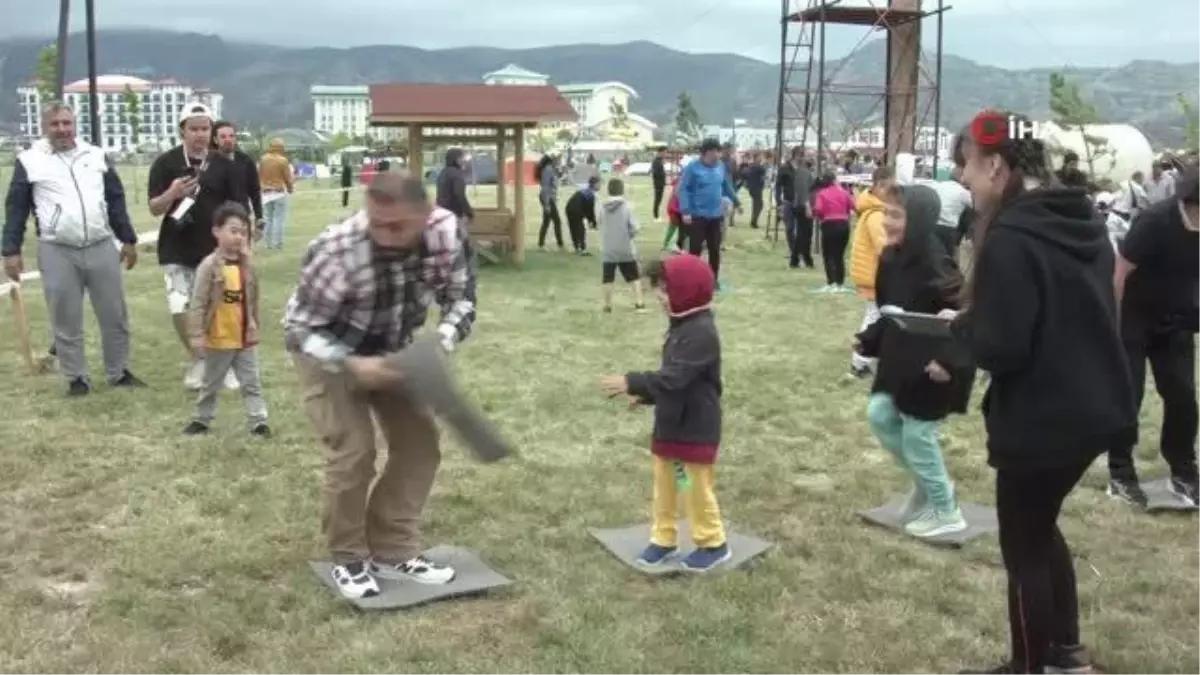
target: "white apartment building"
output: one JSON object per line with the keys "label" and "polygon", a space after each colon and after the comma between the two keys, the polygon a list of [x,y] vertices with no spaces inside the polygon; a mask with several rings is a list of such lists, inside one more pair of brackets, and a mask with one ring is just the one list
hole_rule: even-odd
{"label": "white apartment building", "polygon": [[374,127],[369,125],[370,111],[369,85],[315,85],[310,88],[310,95],[313,105],[313,130],[331,137],[342,134],[351,138],[369,136],[381,141],[390,141],[396,139],[400,130],[392,128]]}
{"label": "white apartment building", "polygon": [[[128,152],[134,150],[132,121],[126,103],[131,92],[138,100],[138,144],[143,151],[164,150],[178,143],[178,118],[185,104],[199,101],[209,106],[218,118],[222,115],[223,95],[210,90],[191,87],[169,79],[153,82],[127,75],[102,75],[97,77],[97,93],[102,149],[111,152]],[[35,85],[18,86],[18,117],[22,134],[28,139],[41,137],[43,133],[41,126],[42,101]],[[83,79],[64,86],[64,103],[75,111],[77,118],[77,131],[80,138],[92,139],[88,80]]]}

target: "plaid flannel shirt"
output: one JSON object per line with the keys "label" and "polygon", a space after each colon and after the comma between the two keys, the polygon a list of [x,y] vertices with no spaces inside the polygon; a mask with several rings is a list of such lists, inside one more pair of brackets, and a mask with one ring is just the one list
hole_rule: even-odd
{"label": "plaid flannel shirt", "polygon": [[288,302],[284,322],[287,348],[327,362],[337,361],[351,354],[370,355],[396,351],[411,343],[414,333],[425,324],[429,307],[436,301],[442,311],[438,332],[450,346],[468,337],[475,317],[474,303],[465,296],[472,276],[455,216],[444,208],[433,209],[417,252],[389,261],[376,255],[368,233],[368,218],[362,210],[341,223],[329,227],[311,243],[303,261],[299,284]]}

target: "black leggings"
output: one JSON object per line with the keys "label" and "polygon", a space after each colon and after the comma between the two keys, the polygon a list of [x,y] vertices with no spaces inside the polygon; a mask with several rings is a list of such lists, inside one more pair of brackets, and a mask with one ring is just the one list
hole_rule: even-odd
{"label": "black leggings", "polygon": [[658,220],[660,216],[660,210],[663,199],[665,188],[665,183],[661,183],[655,180],[653,184],[653,204],[652,213],[655,220]]}
{"label": "black leggings", "polygon": [[1075,573],[1070,552],[1056,522],[1064,501],[1091,463],[1085,462],[1070,467],[1034,470],[998,470],[996,477],[996,503],[1001,551],[1008,578],[1008,605],[1011,647],[1011,663],[1017,673],[1042,673],[1051,660],[1054,646],[1070,647],[1080,643],[1078,603]]}
{"label": "black leggings", "polygon": [[821,222],[821,238],[822,254],[827,283],[831,285],[844,285],[846,275],[845,262],[845,254],[850,236],[849,222],[842,220]]}
{"label": "black leggings", "polygon": [[551,199],[543,202],[542,207],[542,222],[539,234],[538,247],[544,247],[548,228],[552,222],[554,226],[554,234],[558,247],[563,248],[562,223],[558,210],[556,200]]}
{"label": "black leggings", "polygon": [[587,250],[587,237],[585,224],[583,218],[568,214],[567,219],[568,229],[574,250],[578,252],[583,252]]}
{"label": "black leggings", "polygon": [[699,256],[706,246],[708,250],[708,259],[715,278],[719,278],[719,272],[721,260],[722,219],[719,215],[717,218],[707,218],[693,217],[691,224],[683,226],[687,229],[688,250],[691,255]]}

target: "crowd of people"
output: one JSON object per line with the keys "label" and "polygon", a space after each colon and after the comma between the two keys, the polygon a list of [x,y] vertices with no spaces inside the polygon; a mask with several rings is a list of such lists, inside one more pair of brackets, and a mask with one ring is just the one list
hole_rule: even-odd
{"label": "crowd of people", "polygon": [[[905,531],[917,538],[941,537],[967,527],[938,441],[938,425],[951,414],[966,413],[977,368],[991,375],[982,405],[1008,589],[1011,654],[994,672],[1084,671],[1090,665],[1080,637],[1073,562],[1057,521],[1062,504],[1096,457],[1108,453],[1112,497],[1146,506],[1132,461],[1147,360],[1164,403],[1161,451],[1170,468],[1169,489],[1185,505],[1197,507],[1195,334],[1200,327],[1200,171],[1195,164],[1155,175],[1144,204],[1133,203],[1128,230],[1115,243],[1092,194],[1052,173],[1047,148],[1035,138],[994,138],[969,125],[955,140],[953,181],[900,184],[887,166],[875,167],[870,188],[854,196],[828,175],[816,177],[801,147],[778,172],[774,195],[787,228],[791,266],[812,266],[812,230],[819,227],[828,292],[848,290],[849,279],[867,306],[852,343],[852,373],[873,379],[864,422],[913,483],[904,507]],[[339,592],[354,600],[380,593],[378,578],[449,584],[456,570],[421,555],[420,522],[440,461],[438,433],[429,413],[408,394],[388,357],[411,344],[434,306],[441,311],[433,334],[448,354],[473,332],[478,264],[468,229],[474,212],[465,190],[463,153],[451,149],[431,200],[420,177],[384,170],[367,186],[363,207],[310,242],[284,316],[285,343],[304,390],[304,411],[325,448],[322,528]],[[710,138],[676,179],[665,208],[680,250],[641,266],[635,240],[640,227],[621,180],[592,178],[566,202],[574,250],[587,253],[586,226],[599,230],[604,309],[610,312],[616,271],[631,285],[635,308],[644,309],[642,277],[670,319],[659,368],[603,376],[600,389],[635,406],[653,405],[653,526],[639,564],[654,567],[674,560],[678,547],[674,500],[683,491],[695,550],[679,562],[686,571],[710,571],[732,558],[714,488],[714,469],[722,439],[722,347],[711,303],[719,287],[723,235],[731,212],[741,208],[727,149]],[[270,249],[280,245],[291,179],[278,145],[257,165],[237,149],[235,131],[200,104],[188,104],[179,121],[181,144],[156,158],[148,178],[149,212],[162,219],[156,246],[174,326],[190,363],[185,382],[199,393],[187,434],[207,433],[222,386],[241,386],[251,435],[270,437],[258,371],[259,289],[250,250],[265,230]],[[57,104],[46,108],[46,139],[20,154],[10,185],[2,248],[6,275],[19,280],[27,220],[35,221],[38,256],[61,369],[73,396],[90,391],[82,340],[82,296],[89,293],[101,326],[106,378],[115,387],[145,386],[129,369],[129,327],[120,271],[137,263],[136,241],[118,174],[99,150],[75,138],[74,113]],[[552,224],[561,247],[557,174],[550,159],[538,168],[543,212],[540,246]],[[945,329],[926,334],[907,331],[893,316],[940,317]],[[656,218],[666,192],[662,157],[652,173]],[[376,424],[388,448],[388,462],[376,476]],[[751,226],[762,209],[763,184],[751,186]],[[985,110],[976,120],[1008,125],[1008,115]]]}

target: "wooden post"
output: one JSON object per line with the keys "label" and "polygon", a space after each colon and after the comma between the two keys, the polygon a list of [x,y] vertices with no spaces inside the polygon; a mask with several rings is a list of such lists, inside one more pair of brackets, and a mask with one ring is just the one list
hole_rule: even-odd
{"label": "wooden post", "polygon": [[506,208],[507,204],[506,170],[505,163],[506,144],[504,135],[507,130],[502,126],[497,129],[499,136],[497,143],[496,165],[497,189],[496,198],[497,208],[502,210]]}
{"label": "wooden post", "polygon": [[408,170],[410,175],[420,180],[423,180],[423,130],[421,125],[417,124],[411,124],[408,129]]}
{"label": "wooden post", "polygon": [[513,262],[523,266],[525,249],[525,233],[524,208],[525,204],[524,185],[524,127],[519,125],[515,127],[514,142],[514,201],[513,210],[514,220],[513,231],[511,236],[513,244]]}
{"label": "wooden post", "polygon": [[[894,167],[897,153],[915,153],[915,139],[918,109],[918,90],[920,83],[920,59],[921,20],[917,19],[889,28],[887,35],[888,64],[885,114],[885,148],[889,165]],[[888,7],[893,10],[920,12],[921,0],[889,0]]]}

